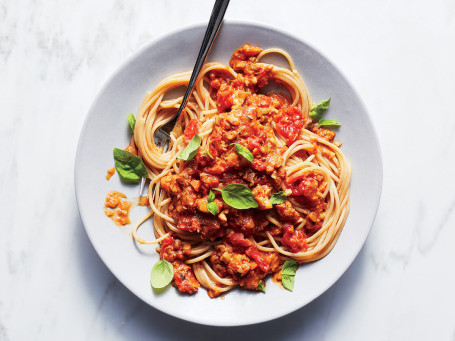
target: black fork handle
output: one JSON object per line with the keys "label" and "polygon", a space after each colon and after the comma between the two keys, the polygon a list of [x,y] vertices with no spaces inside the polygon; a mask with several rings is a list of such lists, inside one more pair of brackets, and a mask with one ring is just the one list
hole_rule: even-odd
{"label": "black fork handle", "polygon": [[180,107],[178,111],[172,120],[172,125],[175,125],[184,109],[191,94],[201,69],[205,62],[207,58],[209,52],[217,35],[224,17],[227,8],[230,0],[216,0],[213,9],[201,47],[191,75],[189,83]]}

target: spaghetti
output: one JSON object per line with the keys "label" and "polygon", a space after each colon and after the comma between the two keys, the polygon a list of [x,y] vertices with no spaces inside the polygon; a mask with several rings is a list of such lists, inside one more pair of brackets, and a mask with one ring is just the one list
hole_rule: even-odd
{"label": "spaghetti", "polygon": [[[218,63],[207,63],[203,68],[180,121],[171,134],[169,148],[166,152],[154,142],[155,131],[171,119],[180,106],[182,98],[165,99],[166,93],[179,86],[188,86],[190,71],[166,78],[151,92],[146,94],[138,112],[134,132],[134,143],[151,179],[148,191],[151,210],[133,229],[133,238],[140,244],[159,244],[160,257],[172,263],[174,271],[174,285],[182,292],[195,293],[200,285],[206,288],[210,297],[215,297],[237,286],[258,290],[265,276],[275,274],[274,279],[280,280],[279,270],[286,260],[295,259],[298,263],[315,261],[327,255],[335,245],[349,213],[349,196],[350,166],[334,139],[335,132],[317,125],[310,117],[311,101],[306,87],[288,54],[280,49],[262,49],[245,44],[232,55],[229,66]],[[226,203],[222,189],[233,184],[244,185],[257,203],[257,208],[236,209]],[[194,158],[184,161],[177,158],[197,133],[201,143]],[[264,56],[271,53],[280,54],[288,61],[289,69],[261,62]],[[139,228],[151,217],[156,238],[150,242],[139,237]],[[259,94],[264,86],[272,81],[287,89],[279,93]],[[238,149],[248,151],[252,157],[249,161]],[[272,203],[271,196],[281,194],[281,199]],[[214,203],[211,210],[207,209],[210,202]]]}

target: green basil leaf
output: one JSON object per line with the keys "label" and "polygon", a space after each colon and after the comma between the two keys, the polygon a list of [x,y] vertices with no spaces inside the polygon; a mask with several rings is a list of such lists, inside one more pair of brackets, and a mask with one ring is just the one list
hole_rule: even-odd
{"label": "green basil leaf", "polygon": [[208,195],[208,202],[213,202],[214,198],[215,200],[215,195],[213,191],[211,189]]}
{"label": "green basil leaf", "polygon": [[204,151],[201,155],[204,156],[208,155],[208,156],[213,159],[215,158],[211,155],[209,150]]}
{"label": "green basil leaf", "polygon": [[207,210],[213,215],[217,215],[218,211],[218,207],[216,203],[214,202],[208,202],[206,206]]}
{"label": "green basil leaf", "polygon": [[298,266],[298,262],[297,264],[296,260],[288,260],[283,264],[281,272],[281,275],[288,275],[295,276]]}
{"label": "green basil leaf", "polygon": [[198,148],[199,148],[201,144],[201,140],[199,135],[195,134],[188,144],[177,158],[182,160],[187,161],[193,158],[197,154]]}
{"label": "green basil leaf", "polygon": [[266,291],[265,285],[262,279],[259,283],[258,287],[256,288],[259,290],[265,293]]}
{"label": "green basil leaf", "polygon": [[233,143],[235,145],[236,151],[237,153],[247,159],[248,161],[253,162],[254,158],[254,157],[250,150],[242,145],[241,144]]}
{"label": "green basil leaf", "polygon": [[284,288],[290,291],[293,291],[295,280],[295,276],[286,275],[282,275],[282,284]]}
{"label": "green basil leaf", "polygon": [[246,185],[234,183],[226,186],[221,191],[222,197],[225,203],[230,206],[237,209],[242,209],[257,208],[258,204],[253,195],[251,191]]}
{"label": "green basil leaf", "polygon": [[282,191],[272,194],[270,199],[271,203],[276,205],[277,204],[281,204],[285,202],[287,197],[284,191]]}
{"label": "green basil leaf", "polygon": [[293,291],[295,279],[295,275],[298,267],[298,263],[294,260],[290,260],[288,261],[287,261],[283,264],[281,272],[282,282],[283,287],[290,291]]}
{"label": "green basil leaf", "polygon": [[142,177],[148,177],[148,174],[146,168],[141,159],[137,156],[127,151],[118,148],[114,148],[114,153],[115,167],[120,176],[121,180],[127,183],[136,183],[140,182]]}
{"label": "green basil leaf", "polygon": [[157,262],[153,267],[151,273],[150,284],[151,282],[152,287],[158,289],[163,288],[168,285],[171,281],[173,277],[173,265],[164,259]]}
{"label": "green basil leaf", "polygon": [[324,126],[341,126],[340,122],[339,122],[335,120],[320,120],[317,126],[317,127]]}
{"label": "green basil leaf", "polygon": [[328,99],[318,104],[313,104],[309,114],[313,121],[319,121],[321,118],[324,111],[328,108],[330,104],[331,98]]}
{"label": "green basil leaf", "polygon": [[136,120],[133,114],[129,114],[127,118],[128,120],[129,125],[132,133],[134,133],[134,131]]}

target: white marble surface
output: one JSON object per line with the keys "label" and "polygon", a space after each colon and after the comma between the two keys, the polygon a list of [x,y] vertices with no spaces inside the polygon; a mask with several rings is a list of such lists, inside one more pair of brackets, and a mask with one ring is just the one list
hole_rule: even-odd
{"label": "white marble surface", "polygon": [[267,23],[299,36],[326,56],[347,76],[364,101],[371,114],[381,142],[384,165],[383,196],[372,232],[358,257],[342,278],[322,296],[307,306],[285,317],[263,324],[229,329],[202,326],[171,318],[144,304],[115,279],[92,248],[81,222],[75,201],[73,177],[74,159],[79,134],[87,111],[98,90],[124,59],[149,40],[186,25],[205,22],[211,11],[212,1],[88,1],[0,0],[0,340],[238,340],[242,339],[319,340],[455,340],[455,180],[455,120],[453,99],[455,90],[455,4],[452,0],[428,1],[328,1],[261,1],[261,8],[256,8],[258,2],[232,0],[226,18]]}

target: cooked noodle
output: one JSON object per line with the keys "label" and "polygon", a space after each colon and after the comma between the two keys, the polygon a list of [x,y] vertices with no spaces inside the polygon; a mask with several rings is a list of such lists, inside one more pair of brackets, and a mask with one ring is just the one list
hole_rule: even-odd
{"label": "cooked noodle", "polygon": [[[165,79],[151,92],[147,93],[137,114],[134,135],[134,139],[139,155],[147,167],[150,179],[148,194],[151,212],[134,226],[133,238],[140,244],[158,244],[170,237],[191,245],[191,252],[185,256],[184,263],[191,266],[197,280],[202,286],[208,289],[212,297],[229,290],[242,282],[230,273],[221,278],[219,269],[214,269],[211,258],[216,246],[223,242],[221,238],[203,238],[198,232],[179,229],[179,222],[169,213],[174,197],[162,188],[161,181],[167,177],[180,174],[188,163],[177,158],[186,145],[183,132],[192,119],[197,119],[201,124],[198,130],[201,141],[201,148],[209,148],[211,138],[219,111],[216,95],[216,89],[212,89],[210,74],[222,75],[226,79],[236,79],[240,74],[229,66],[218,63],[207,63],[201,71],[193,92],[183,113],[181,123],[173,132],[168,150],[164,152],[154,141],[154,133],[161,126],[170,120],[179,107],[183,97],[168,100],[164,99],[167,92],[181,86],[187,86],[191,73],[187,72],[174,75]],[[293,195],[288,196],[288,201],[301,218],[293,224],[294,231],[305,230],[305,250],[294,252],[281,242],[283,234],[272,233],[272,227],[282,228],[283,222],[280,215],[268,213],[266,217],[268,226],[261,231],[249,235],[244,233],[245,237],[254,242],[259,252],[272,253],[280,253],[280,265],[286,259],[295,259],[298,263],[315,261],[327,255],[333,248],[341,232],[349,212],[349,185],[351,174],[350,166],[338,144],[316,133],[315,126],[309,117],[309,112],[312,105],[308,91],[291,58],[285,51],[278,49],[266,49],[256,56],[255,62],[259,68],[267,64],[260,62],[261,58],[270,53],[279,54],[289,62],[289,69],[272,65],[268,79],[283,85],[291,96],[291,106],[297,107],[302,113],[307,123],[299,132],[297,139],[288,146],[287,141],[276,129],[276,124],[272,124],[276,141],[276,147],[286,151],[281,155],[286,179],[281,185],[281,189],[289,194],[290,179],[301,179],[311,175],[314,179],[318,179],[324,203],[323,218],[320,225],[314,233],[309,230],[312,208]],[[153,226],[156,239],[147,241],[140,238],[138,228],[152,226],[144,223],[153,217]],[[222,223],[224,218],[221,211],[218,217]]]}

